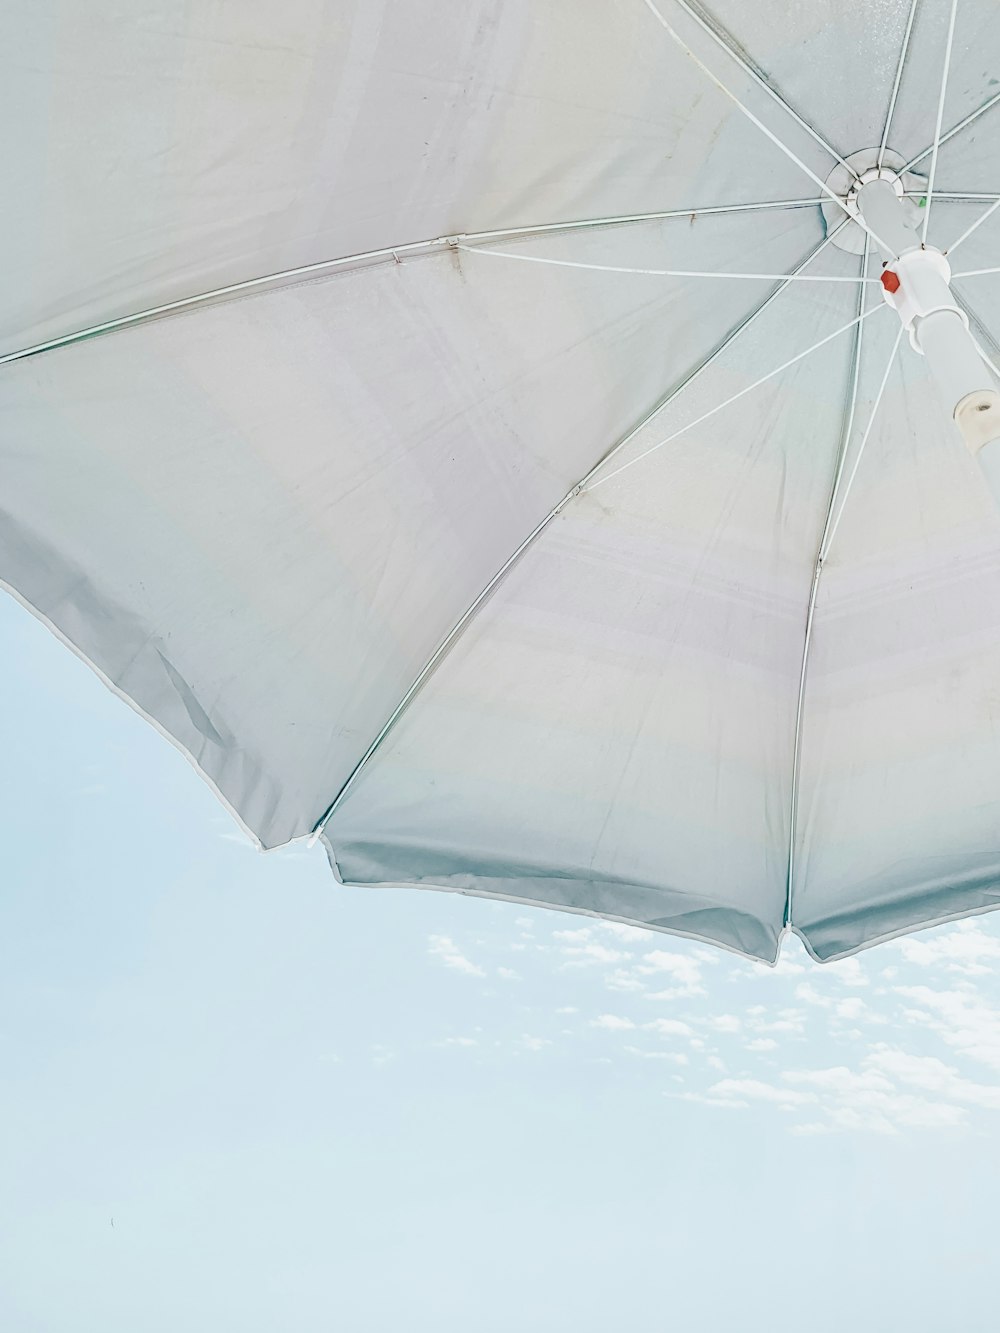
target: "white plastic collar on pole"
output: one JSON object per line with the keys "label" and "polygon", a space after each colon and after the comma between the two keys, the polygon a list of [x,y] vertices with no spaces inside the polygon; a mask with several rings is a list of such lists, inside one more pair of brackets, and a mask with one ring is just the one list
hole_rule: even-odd
{"label": "white plastic collar on pole", "polygon": [[903,210],[893,186],[880,178],[864,184],[857,194],[858,206],[884,240],[879,244],[887,261],[881,278],[884,298],[896,311],[914,350],[923,355],[944,401],[971,452],[976,455],[985,445],[1000,441],[1000,397],[970,331],[968,317],[959,306],[950,288],[951,268],[945,256],[936,248],[923,245]]}
{"label": "white plastic collar on pole", "polygon": [[886,271],[882,283],[882,294],[886,302],[895,309],[915,351],[924,354],[917,333],[917,321],[942,311],[950,311],[957,315],[968,329],[968,318],[958,305],[950,289],[951,271],[948,261],[941,252],[931,247],[924,248],[916,247],[897,257]]}

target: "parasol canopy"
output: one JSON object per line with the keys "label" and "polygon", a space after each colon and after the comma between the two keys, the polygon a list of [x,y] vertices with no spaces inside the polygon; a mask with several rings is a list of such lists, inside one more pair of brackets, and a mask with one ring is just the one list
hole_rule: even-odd
{"label": "parasol canopy", "polygon": [[821,960],[1000,903],[1000,411],[993,364],[1000,356],[1000,9],[985,0],[783,4],[712,0],[259,0],[48,0],[12,10],[0,84],[7,108],[4,300],[0,309],[0,573],[7,588],[185,753],[262,848],[320,836],[342,882],[439,888],[530,902],[694,936],[773,962],[787,927]]}

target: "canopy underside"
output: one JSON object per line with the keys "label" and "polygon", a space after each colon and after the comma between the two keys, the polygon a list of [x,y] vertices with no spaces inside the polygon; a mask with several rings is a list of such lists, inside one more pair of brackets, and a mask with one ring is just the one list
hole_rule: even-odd
{"label": "canopy underside", "polygon": [[[249,832],[267,848],[321,831],[336,874],[350,884],[413,884],[542,904],[694,936],[773,962],[787,923],[819,959],[839,957],[904,930],[995,906],[1000,892],[1000,515],[909,347],[890,360],[897,329],[859,260],[828,243],[816,187],[659,28],[645,5],[518,1],[240,4],[193,11],[178,0],[134,4],[59,0],[24,13],[1,87],[30,131],[12,147],[15,208],[0,223],[11,278],[0,326],[0,574],[6,586],[188,755]],[[838,154],[879,143],[911,4],[898,0],[869,22],[863,77],[835,0],[795,9],[718,0],[711,16]],[[987,113],[941,147],[930,239],[943,248],[986,206],[950,194],[1000,189],[1000,142]],[[679,33],[821,180],[835,163],[673,0],[661,4]],[[942,17],[919,6],[894,108],[892,146],[909,161],[935,130],[922,87],[940,76]],[[945,122],[954,126],[992,97],[988,52],[1000,50],[994,6],[965,3]],[[965,269],[1000,263],[1000,209],[960,250]],[[986,337],[998,279],[956,283]],[[111,329],[98,327],[172,301],[183,308]],[[184,306],[192,297],[271,275],[269,282]],[[603,225],[534,230],[590,218]],[[836,533],[814,579],[832,518]]]}

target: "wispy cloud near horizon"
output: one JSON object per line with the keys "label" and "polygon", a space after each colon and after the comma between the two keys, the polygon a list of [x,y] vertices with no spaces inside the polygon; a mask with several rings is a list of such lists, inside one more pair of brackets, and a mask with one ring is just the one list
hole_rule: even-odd
{"label": "wispy cloud near horizon", "polygon": [[867,954],[822,967],[812,962],[795,939],[788,939],[777,968],[737,962],[706,947],[618,924],[595,922],[577,927],[553,926],[541,911],[513,919],[511,931],[491,937],[488,955],[448,936],[432,935],[428,950],[446,967],[482,984],[516,975],[526,992],[553,996],[545,1012],[531,1004],[532,1028],[504,1032],[525,1010],[511,1014],[506,1003],[490,1008],[499,1032],[487,1044],[495,1051],[624,1063],[623,1068],[662,1070],[663,1094],[723,1111],[777,1116],[792,1134],[847,1133],[956,1132],[1000,1110],[1000,989],[992,963],[1000,959],[1000,922],[968,921],[883,945]]}

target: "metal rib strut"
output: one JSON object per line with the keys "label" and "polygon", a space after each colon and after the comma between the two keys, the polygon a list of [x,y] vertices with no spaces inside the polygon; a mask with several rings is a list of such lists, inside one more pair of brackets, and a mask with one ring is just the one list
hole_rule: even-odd
{"label": "metal rib strut", "polygon": [[[791,925],[791,904],[794,870],[803,715],[806,680],[818,589],[838,492],[845,466],[854,424],[858,394],[864,325],[859,322],[855,339],[850,384],[845,404],[844,423],[835,472],[823,528],[814,566],[806,617],[797,699],[793,747],[789,823],[789,840],[786,877],[785,928]],[[867,239],[860,270],[863,275],[867,268],[870,248]],[[864,286],[859,290],[858,315],[864,312],[865,290]]]}
{"label": "metal rib strut", "polygon": [[940,146],[944,107],[950,70],[958,0],[952,0],[941,80],[931,164],[921,235],[921,243],[926,244],[929,223],[933,200],[933,195],[937,164]]}
{"label": "metal rib strut", "polygon": [[919,0],[912,0],[896,71],[894,82],[886,115],[877,160],[877,167],[881,169],[887,145],[902,75],[908,51],[917,4]]}
{"label": "metal rib strut", "polygon": [[666,220],[813,207],[819,203],[817,199],[807,198],[679,209],[574,220],[458,234],[387,247],[279,271],[227,285],[121,316],[0,355],[0,366],[199,307],[316,279],[344,270],[399,262],[400,256],[415,258],[442,252],[461,243],[526,237],[589,229],[605,229]]}

